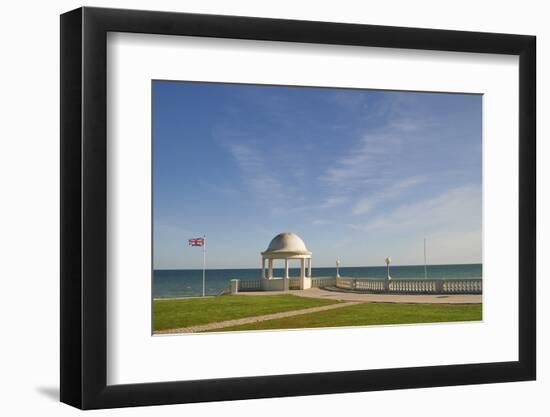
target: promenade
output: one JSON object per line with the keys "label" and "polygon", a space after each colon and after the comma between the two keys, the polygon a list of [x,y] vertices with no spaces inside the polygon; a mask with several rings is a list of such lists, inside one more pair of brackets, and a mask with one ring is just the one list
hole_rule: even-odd
{"label": "promenade", "polygon": [[[332,291],[325,289],[315,288],[304,290],[294,290],[290,292],[293,295],[304,297],[308,297],[326,299],[364,303],[401,303],[414,304],[418,303],[425,304],[473,304],[482,302],[482,294],[428,294],[424,295],[408,294],[370,294],[347,291],[343,291],[339,289]],[[282,291],[273,291],[268,293],[263,291],[243,292],[238,294],[252,296],[278,294],[286,294]]]}

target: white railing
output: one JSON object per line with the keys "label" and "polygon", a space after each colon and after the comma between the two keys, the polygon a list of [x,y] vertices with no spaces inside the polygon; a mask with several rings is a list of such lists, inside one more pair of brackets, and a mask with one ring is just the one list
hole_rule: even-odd
{"label": "white railing", "polygon": [[289,281],[289,289],[292,290],[299,290],[300,288],[300,282],[299,278],[290,278]]}
{"label": "white railing", "polygon": [[438,280],[429,280],[424,279],[420,280],[389,280],[389,292],[412,293],[438,293]]}
{"label": "white railing", "polygon": [[444,280],[442,285],[444,293],[461,294],[482,293],[482,279],[464,279],[462,280]]}
{"label": "white railing", "polygon": [[258,280],[239,280],[238,289],[240,291],[258,291],[262,290],[262,286],[261,279],[256,279]]}
{"label": "white railing", "polygon": [[385,284],[384,280],[375,280],[366,279],[362,280],[355,280],[355,289],[358,290],[364,291],[381,292],[385,291]]}
{"label": "white railing", "polygon": [[356,280],[349,278],[343,278],[340,277],[336,278],[336,287],[339,288],[350,289],[354,289],[354,281]]}
{"label": "white railing", "polygon": [[334,277],[316,277],[311,279],[311,287],[314,288],[321,288],[331,286],[335,286],[336,284],[336,278]]}
{"label": "white railing", "polygon": [[340,278],[336,278],[335,287],[343,289],[370,292],[405,293],[406,294],[482,294],[482,279],[478,278],[452,279],[393,279],[389,281],[382,279],[341,278]]}
{"label": "white railing", "polygon": [[[336,287],[337,288],[361,292],[415,294],[482,294],[482,279],[478,278],[450,279],[391,279],[389,282],[384,279],[373,279],[340,277],[336,278],[330,277],[318,277],[312,279],[312,288]],[[238,280],[238,291],[262,291],[262,279],[255,280]],[[299,278],[289,278],[289,290],[295,290],[300,289],[300,282]]]}
{"label": "white railing", "polygon": [[[252,291],[261,290],[262,286],[261,279],[256,280],[238,280],[238,291]],[[336,277],[317,277],[312,279],[312,288],[321,288],[330,286],[334,287],[336,284]],[[289,289],[293,290],[296,289],[300,289],[300,278],[289,278]],[[227,292],[231,289],[228,286],[228,289],[223,291]],[[219,293],[221,294],[225,292]]]}

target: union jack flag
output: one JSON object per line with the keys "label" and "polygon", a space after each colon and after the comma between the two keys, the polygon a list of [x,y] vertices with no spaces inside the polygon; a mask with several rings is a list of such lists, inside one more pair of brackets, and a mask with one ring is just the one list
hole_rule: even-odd
{"label": "union jack flag", "polygon": [[204,245],[205,241],[205,239],[203,238],[191,238],[193,239],[189,239],[188,242],[190,246],[197,246],[201,247]]}

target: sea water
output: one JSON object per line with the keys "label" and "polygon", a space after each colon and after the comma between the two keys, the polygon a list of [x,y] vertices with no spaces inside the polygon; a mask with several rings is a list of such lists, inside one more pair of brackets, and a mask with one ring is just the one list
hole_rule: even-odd
{"label": "sea water", "polygon": [[[202,295],[202,288],[203,270],[182,269],[174,270],[163,269],[154,271],[152,283],[154,298],[183,297],[198,296]],[[231,279],[253,280],[261,278],[261,272],[259,268],[253,269],[214,269],[206,270],[206,283],[205,287],[207,295],[215,295],[227,288]],[[482,264],[459,264],[457,265],[427,265],[427,275],[429,279],[439,279],[482,278]],[[342,277],[373,279],[386,278],[386,266],[376,267],[340,267],[340,273]],[[424,265],[415,265],[411,266],[390,266],[390,273],[393,279],[413,279],[424,278]],[[325,267],[327,268],[312,268],[312,277],[335,277],[337,268]],[[283,269],[274,268],[273,275],[280,278],[284,273]],[[290,268],[290,277],[299,277],[299,269]]]}

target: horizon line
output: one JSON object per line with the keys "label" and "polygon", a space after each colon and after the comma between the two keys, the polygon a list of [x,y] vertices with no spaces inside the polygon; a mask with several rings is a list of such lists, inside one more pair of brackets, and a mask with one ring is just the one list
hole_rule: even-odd
{"label": "horizon line", "polygon": [[[460,263],[438,264],[426,264],[427,267],[432,266],[438,266],[461,265],[483,265],[483,262],[468,262],[464,263]],[[261,267],[233,267],[231,268],[206,268],[206,270],[217,270],[240,269],[261,270]],[[385,268],[387,265],[355,265],[343,266],[341,264],[339,268],[349,268],[372,267],[381,267]],[[202,270],[202,268],[155,268],[151,268],[156,271],[167,270]],[[390,264],[390,268],[391,267],[424,266],[423,262],[422,264]],[[336,268],[335,264],[334,266],[315,266],[311,269],[320,268]],[[300,269],[300,267],[291,267],[288,269]],[[274,268],[272,269],[284,269],[284,267]]]}

